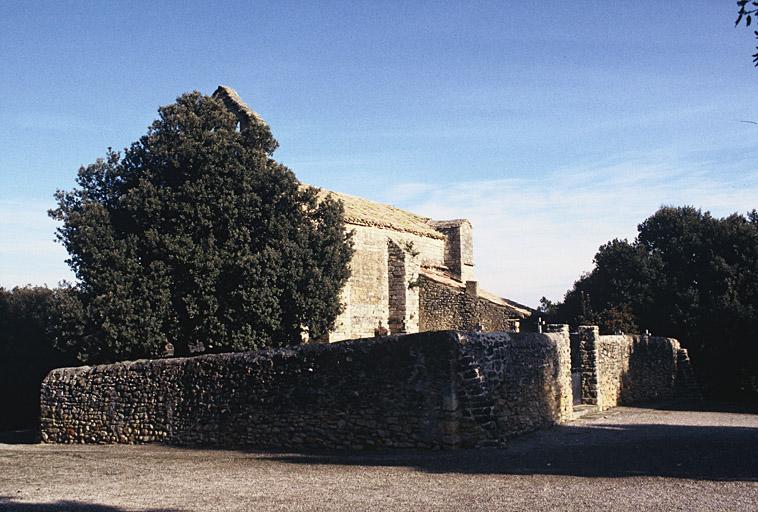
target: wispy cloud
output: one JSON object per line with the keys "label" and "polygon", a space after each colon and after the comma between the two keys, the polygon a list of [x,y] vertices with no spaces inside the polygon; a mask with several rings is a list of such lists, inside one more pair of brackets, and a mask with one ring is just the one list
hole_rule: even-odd
{"label": "wispy cloud", "polygon": [[635,238],[637,225],[662,205],[694,205],[721,216],[758,207],[758,172],[727,180],[707,166],[680,163],[658,164],[647,161],[633,161],[619,164],[592,166],[580,169],[561,169],[544,177],[461,182],[452,184],[416,183],[398,184],[383,198],[403,207],[437,219],[464,217],[472,221],[474,228],[476,265],[478,277],[484,286],[505,296],[530,304],[536,304],[540,297],[560,298],[581,274],[591,269],[593,256],[600,245],[614,238]]}

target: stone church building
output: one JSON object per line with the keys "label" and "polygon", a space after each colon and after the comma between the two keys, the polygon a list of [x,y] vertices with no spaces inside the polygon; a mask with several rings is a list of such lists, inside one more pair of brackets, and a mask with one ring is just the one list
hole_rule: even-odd
{"label": "stone church building", "polygon": [[474,274],[472,227],[467,219],[436,221],[391,206],[344,194],[321,189],[320,195],[330,195],[344,204],[346,227],[352,231],[355,251],[351,264],[351,276],[343,291],[344,311],[337,320],[335,331],[330,334],[329,341],[374,336],[381,323],[391,334],[448,329],[497,331],[518,329],[518,320],[529,316],[530,309],[481,290]]}
{"label": "stone church building", "polygon": [[[472,227],[469,221],[464,219],[437,221],[387,205],[340,193],[319,189],[320,197],[331,196],[344,204],[346,229],[353,232],[354,254],[351,263],[351,276],[342,292],[342,301],[345,307],[327,341],[331,342],[340,340],[374,336],[385,332],[391,334],[450,329],[495,331],[518,330],[520,320],[532,314],[529,308],[487,292],[480,288],[474,274]],[[246,105],[232,88],[220,86],[213,94],[239,117],[241,129],[253,123],[266,122]]]}

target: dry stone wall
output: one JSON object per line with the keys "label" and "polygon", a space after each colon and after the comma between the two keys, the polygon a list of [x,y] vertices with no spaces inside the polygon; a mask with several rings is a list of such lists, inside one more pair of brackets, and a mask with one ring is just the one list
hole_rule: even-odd
{"label": "dry stone wall", "polygon": [[598,359],[599,373],[598,386],[599,396],[598,404],[602,410],[622,404],[673,398],[676,372],[676,356],[679,346],[676,340],[660,337],[617,335],[619,336],[601,336],[598,342]]}
{"label": "dry stone wall", "polygon": [[[443,448],[497,445],[512,436],[572,419],[571,340],[567,326],[550,326],[545,333],[467,333],[445,331],[347,341],[333,344],[311,344],[285,349],[170,359],[133,361],[101,366],[58,369],[47,375],[41,390],[41,432],[43,441],[62,443],[136,443],[160,441],[184,445],[359,449],[400,447]],[[620,404],[674,397],[691,388],[691,373],[685,353],[674,339],[643,336],[599,336],[597,327],[583,327],[575,338],[579,342],[583,379],[582,400],[606,408]]]}
{"label": "dry stone wall", "polygon": [[505,307],[495,304],[483,298],[479,297],[476,302],[476,316],[478,324],[483,330],[488,332],[505,331],[515,331],[519,330],[519,318],[514,318],[514,314]]}
{"label": "dry stone wall", "polygon": [[119,363],[111,365],[53,370],[44,381],[41,395],[43,440],[51,442],[136,443],[163,440],[178,444],[223,446],[364,448],[383,447],[441,447],[453,443],[445,437],[446,420],[454,412],[445,408],[455,369],[450,363],[458,358],[458,336],[449,332],[348,342],[328,345],[312,344],[290,349]]}
{"label": "dry stone wall", "polygon": [[459,433],[463,445],[473,445],[500,444],[509,437],[570,420],[573,413],[568,328],[550,334],[524,333],[469,333],[462,336],[463,343],[460,353],[458,368],[460,412]]}
{"label": "dry stone wall", "polygon": [[582,379],[582,402],[598,405],[601,410],[619,405],[680,397],[688,398],[692,397],[693,381],[686,350],[681,348],[677,340],[670,338],[642,335],[608,335],[600,336],[597,326],[580,326],[579,333]]}
{"label": "dry stone wall", "polygon": [[310,344],[291,349],[119,363],[110,365],[53,370],[42,384],[42,440],[60,443],[137,443],[159,441],[188,445],[363,449],[393,447],[439,448],[475,446],[498,443],[511,435],[566,420],[565,402],[570,403],[570,386],[563,376],[568,372],[568,336],[550,334],[464,334],[448,331],[329,344]]}
{"label": "dry stone wall", "polygon": [[443,330],[448,329],[470,331],[475,330],[479,327],[486,332],[512,331],[517,330],[518,320],[510,310],[476,295],[475,291],[467,292],[466,288],[449,286],[426,277],[422,275],[419,280],[420,289],[419,302],[420,315],[419,326],[420,331]]}

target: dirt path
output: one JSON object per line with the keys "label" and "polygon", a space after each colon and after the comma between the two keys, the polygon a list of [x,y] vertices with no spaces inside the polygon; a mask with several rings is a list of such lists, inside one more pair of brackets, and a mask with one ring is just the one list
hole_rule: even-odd
{"label": "dirt path", "polygon": [[508,448],[442,452],[324,453],[298,454],[221,450],[195,450],[158,446],[74,446],[19,444],[0,444],[0,511],[19,510],[29,511],[216,510],[436,510],[631,510],[758,510],[758,415],[719,408],[697,411],[623,407],[512,441]]}

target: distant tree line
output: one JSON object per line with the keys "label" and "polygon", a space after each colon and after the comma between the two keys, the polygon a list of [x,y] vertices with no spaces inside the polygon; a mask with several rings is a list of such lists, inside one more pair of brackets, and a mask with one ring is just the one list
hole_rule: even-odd
{"label": "distant tree line", "polygon": [[637,238],[633,242],[615,239],[600,247],[594,258],[594,268],[578,280],[560,303],[552,303],[543,297],[540,311],[552,320],[576,325],[597,323],[603,332],[650,333],[678,338],[689,351],[701,382],[711,395],[754,397],[758,391],[758,213],[754,209],[745,216],[736,214],[716,219],[708,213],[692,207],[663,207],[639,225]]}
{"label": "distant tree line", "polygon": [[28,428],[37,424],[39,413],[39,393],[41,381],[51,369],[79,364],[70,352],[63,351],[56,347],[53,341],[56,322],[54,304],[57,294],[66,292],[55,291],[44,287],[23,287],[10,290],[0,288],[0,431]]}

